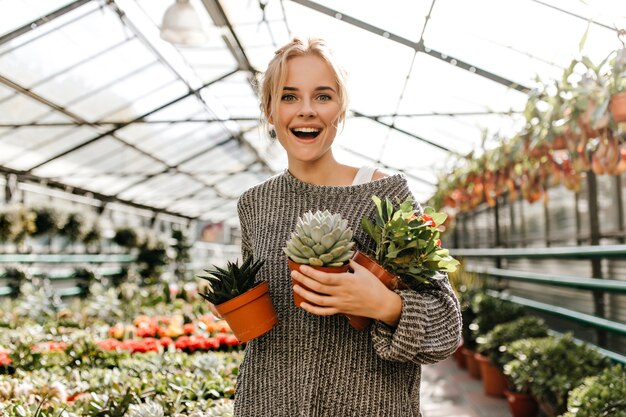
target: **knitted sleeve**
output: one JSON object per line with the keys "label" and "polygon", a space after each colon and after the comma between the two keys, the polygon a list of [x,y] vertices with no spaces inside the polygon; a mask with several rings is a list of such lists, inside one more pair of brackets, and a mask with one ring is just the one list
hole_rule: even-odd
{"label": "knitted sleeve", "polygon": [[374,321],[371,330],[371,335],[374,348],[377,354],[382,358],[386,360],[401,362],[414,362],[420,364],[430,364],[444,359],[455,351],[460,341],[461,329],[461,318],[459,302],[454,294],[446,277],[435,283],[436,287],[418,292],[411,290],[400,290],[396,291],[402,299],[403,304],[399,322],[395,329],[380,321]]}
{"label": "knitted sleeve", "polygon": [[249,216],[247,215],[248,209],[247,211],[246,201],[247,195],[245,192],[240,198],[237,203],[238,217],[240,222],[241,238],[241,243],[242,261],[253,254],[251,240],[250,241],[249,222]]}

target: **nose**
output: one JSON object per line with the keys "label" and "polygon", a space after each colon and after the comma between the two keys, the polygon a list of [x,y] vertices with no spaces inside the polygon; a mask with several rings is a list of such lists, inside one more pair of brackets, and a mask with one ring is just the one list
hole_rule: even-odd
{"label": "nose", "polygon": [[303,100],[300,108],[298,114],[299,117],[314,117],[316,114],[315,110],[311,104],[312,103],[308,100]]}

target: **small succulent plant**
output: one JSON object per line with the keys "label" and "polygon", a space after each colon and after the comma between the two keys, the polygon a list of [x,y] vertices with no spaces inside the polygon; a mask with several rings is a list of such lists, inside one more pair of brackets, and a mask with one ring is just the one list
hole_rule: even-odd
{"label": "small succulent plant", "polygon": [[298,219],[296,229],[287,242],[283,250],[291,260],[299,264],[305,264],[313,266],[328,266],[332,267],[341,266],[352,257],[354,242],[352,241],[353,233],[346,220],[341,218],[341,214],[332,214],[326,210],[314,213],[308,212]]}
{"label": "small succulent plant", "polygon": [[226,268],[221,268],[214,265],[212,269],[204,270],[208,275],[200,275],[197,277],[209,281],[210,288],[200,295],[212,304],[217,305],[221,304],[251,289],[254,285],[256,275],[265,261],[261,260],[254,261],[252,257],[248,257],[239,267],[238,261],[232,262],[227,262]]}

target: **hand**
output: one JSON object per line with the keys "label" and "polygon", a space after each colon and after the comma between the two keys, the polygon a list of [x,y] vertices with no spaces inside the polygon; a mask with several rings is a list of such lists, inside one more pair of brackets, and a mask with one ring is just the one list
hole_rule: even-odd
{"label": "hand", "polygon": [[223,319],[223,318],[216,308],[215,305],[207,301],[207,305],[208,304],[210,310],[215,317],[219,319]]}
{"label": "hand", "polygon": [[300,306],[307,312],[318,315],[331,315],[342,313],[368,317],[382,321],[393,326],[397,325],[402,307],[402,301],[399,295],[389,289],[375,276],[368,270],[351,260],[349,265],[355,273],[325,273],[304,265],[300,267],[301,273],[292,270],[292,277],[298,282],[312,290],[308,291],[297,284],[293,290],[309,302],[303,302]]}

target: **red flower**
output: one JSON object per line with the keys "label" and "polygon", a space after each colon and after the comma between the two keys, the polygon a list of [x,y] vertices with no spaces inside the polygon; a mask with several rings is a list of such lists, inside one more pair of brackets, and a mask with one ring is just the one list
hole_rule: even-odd
{"label": "red flower", "polygon": [[194,333],[195,329],[195,325],[193,323],[183,324],[183,332],[187,334],[191,334]]}
{"label": "red flower", "polygon": [[160,344],[164,347],[166,347],[174,342],[173,341],[170,337],[162,337],[160,340]]}
{"label": "red flower", "polygon": [[436,246],[440,248],[441,246],[441,241],[442,240],[438,239],[436,241]]}
{"label": "red flower", "polygon": [[426,214],[423,214],[422,213],[421,218],[425,225],[433,226],[435,225],[433,220],[432,217]]}
{"label": "red flower", "polygon": [[11,364],[12,362],[11,358],[8,355],[8,353],[2,352],[0,352],[0,366],[7,366]]}

